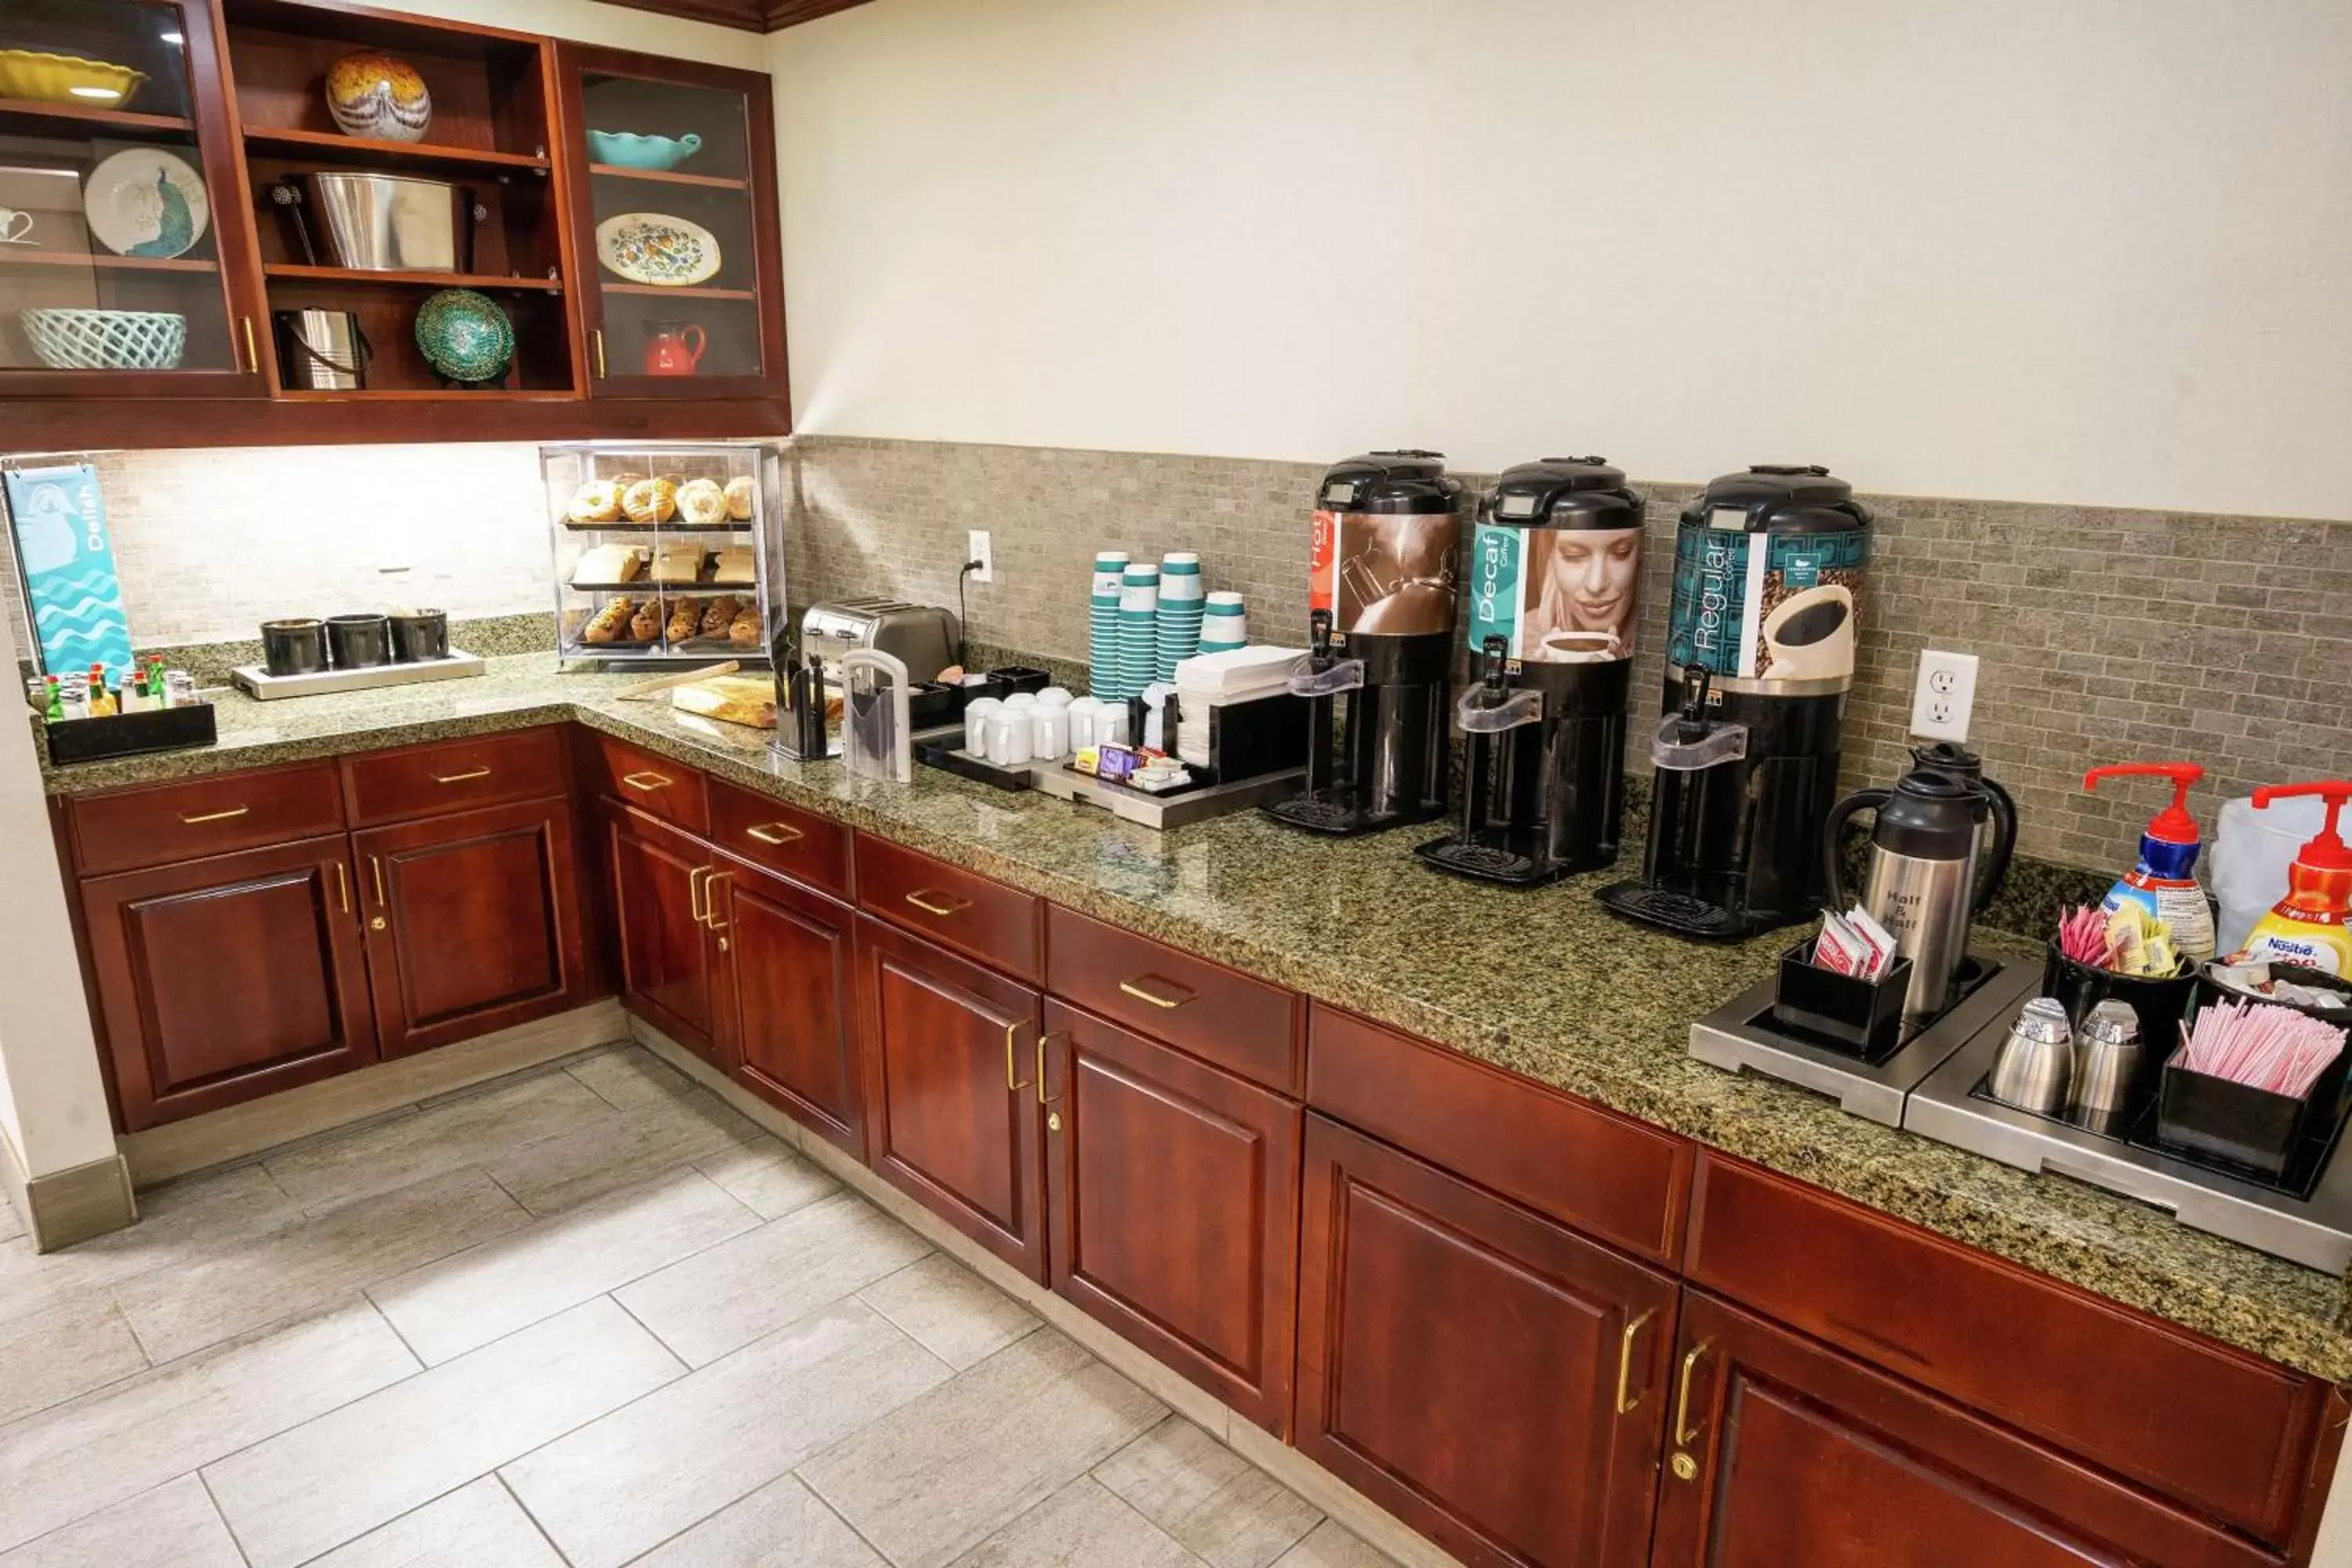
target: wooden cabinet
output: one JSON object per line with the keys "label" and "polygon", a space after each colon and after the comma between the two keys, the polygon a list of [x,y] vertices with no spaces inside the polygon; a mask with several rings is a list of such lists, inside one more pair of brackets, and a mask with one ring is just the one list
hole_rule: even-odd
{"label": "wooden cabinet", "polygon": [[339,835],[83,880],[80,895],[97,1002],[124,1128],[135,1131],[321,1079],[375,1059],[376,1045],[346,839]]}
{"label": "wooden cabinet", "polygon": [[[765,74],[568,43],[559,47],[565,161],[572,200],[573,246],[580,259],[581,323],[593,396],[668,399],[787,398],[771,77]],[[608,235],[635,255],[634,266],[665,265],[677,275],[625,274],[603,258]]]}
{"label": "wooden cabinet", "polygon": [[[1672,1279],[1316,1114],[1306,1120],[1295,1446],[1475,1568],[1631,1568],[1646,1561],[1667,1394],[1677,1288]],[[1775,1565],[1812,1562],[1801,1552]]]}
{"label": "wooden cabinet", "polygon": [[571,806],[562,797],[492,806],[359,832],[353,836],[378,1036],[384,1057],[405,1055],[552,1014],[585,1000]]}
{"label": "wooden cabinet", "polygon": [[1695,1290],[1686,1297],[1677,1348],[1671,1457],[1662,1483],[1654,1560],[1656,1568],[2079,1568],[2084,1564],[2138,1564],[2155,1568],[2252,1568],[2282,1561],[2241,1538],[1986,1419]]}
{"label": "wooden cabinet", "polygon": [[1046,1112],[1052,1288],[1257,1423],[1279,1434],[1289,1427],[1301,1110],[1297,1102],[1058,1002],[1048,1002],[1045,1017],[1050,1044],[1036,1089]]}
{"label": "wooden cabinet", "polygon": [[606,803],[606,875],[616,936],[617,960],[624,1003],[673,1038],[724,1068],[717,1034],[713,979],[714,944],[705,904],[706,883],[714,871],[708,846],[692,835],[639,810]]}
{"label": "wooden cabinet", "polygon": [[856,937],[868,1164],[999,1257],[1042,1282],[1046,1279],[1045,1194],[1040,1148],[1044,1118],[1036,1084],[1045,1052],[1040,1041],[1040,994],[868,917],[859,917]]}
{"label": "wooden cabinet", "polygon": [[721,955],[717,1031],[740,1082],[824,1138],[856,1154],[864,1152],[862,1091],[855,1044],[852,959],[855,916],[851,910],[772,872],[730,857],[720,857],[707,898]]}

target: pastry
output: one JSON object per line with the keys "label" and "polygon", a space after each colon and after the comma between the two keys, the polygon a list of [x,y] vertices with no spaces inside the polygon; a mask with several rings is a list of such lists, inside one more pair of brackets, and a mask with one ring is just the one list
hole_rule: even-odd
{"label": "pastry", "polygon": [[706,601],[699,625],[699,635],[705,637],[716,637],[725,635],[740,606],[740,600],[733,595],[721,595]]}
{"label": "pastry", "polygon": [[712,581],[722,584],[749,584],[754,581],[755,569],[752,548],[747,544],[723,547],[717,553],[717,561]]}
{"label": "pastry", "polygon": [[618,490],[625,491],[632,485],[645,481],[649,476],[638,471],[629,470],[613,475],[610,481]]}
{"label": "pastry", "polygon": [[635,614],[629,623],[629,637],[632,641],[650,643],[659,637],[662,628],[662,622],[657,603],[649,600]]}
{"label": "pastry", "polygon": [[622,489],[612,481],[590,481],[578,488],[568,510],[569,521],[585,525],[615,521],[621,515]]}
{"label": "pastry", "polygon": [[643,558],[635,547],[623,544],[602,544],[583,552],[576,563],[572,580],[575,585],[600,585],[624,584],[632,581],[643,567]]}
{"label": "pastry", "polygon": [[748,606],[736,616],[727,631],[730,643],[736,647],[757,647],[762,641],[762,624],[756,606]]}
{"label": "pastry", "polygon": [[622,492],[621,508],[632,522],[649,525],[670,521],[677,512],[677,486],[667,479],[653,479],[632,484]]}
{"label": "pastry", "polygon": [[627,596],[618,596],[607,603],[588,623],[581,635],[581,641],[591,644],[607,644],[620,641],[629,623],[635,605]]}
{"label": "pastry", "polygon": [[706,551],[698,543],[666,540],[656,548],[652,575],[655,582],[665,584],[692,584],[698,580]]}
{"label": "pastry", "polygon": [[706,479],[697,479],[688,482],[677,490],[677,505],[681,521],[689,524],[709,526],[724,522],[728,516],[728,502],[725,493],[715,481]]}
{"label": "pastry", "polygon": [[730,479],[723,489],[728,518],[737,521],[748,521],[754,518],[756,482],[751,477],[745,476]]}
{"label": "pastry", "polygon": [[699,620],[697,602],[680,597],[674,601],[667,633],[667,640],[672,644],[681,643],[695,636]]}

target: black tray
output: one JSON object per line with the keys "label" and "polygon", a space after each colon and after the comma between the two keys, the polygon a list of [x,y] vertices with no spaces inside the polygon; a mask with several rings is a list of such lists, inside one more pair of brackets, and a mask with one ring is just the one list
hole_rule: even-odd
{"label": "black tray", "polygon": [[209,702],[100,717],[64,720],[44,724],[49,761],[63,765],[143,753],[212,745],[217,741],[216,711]]}

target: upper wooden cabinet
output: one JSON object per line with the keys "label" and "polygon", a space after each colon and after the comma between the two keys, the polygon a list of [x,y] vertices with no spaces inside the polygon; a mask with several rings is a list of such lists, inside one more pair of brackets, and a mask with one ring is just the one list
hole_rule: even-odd
{"label": "upper wooden cabinet", "polygon": [[[567,44],[531,34],[317,0],[16,0],[0,10],[0,47],[76,58],[11,83],[29,96],[0,97],[0,405],[15,446],[58,448],[400,440],[773,436],[789,433],[771,82],[769,76]],[[513,337],[504,369],[462,381],[426,355],[418,330],[427,302],[453,289],[489,300]],[[396,122],[346,131],[329,108],[327,79],[361,54],[389,58]],[[294,327],[331,322],[364,384],[334,379]]]}
{"label": "upper wooden cabinet", "polygon": [[567,171],[582,300],[579,315],[595,396],[673,399],[785,397],[783,327],[771,79],[764,75],[566,43],[559,48]]}

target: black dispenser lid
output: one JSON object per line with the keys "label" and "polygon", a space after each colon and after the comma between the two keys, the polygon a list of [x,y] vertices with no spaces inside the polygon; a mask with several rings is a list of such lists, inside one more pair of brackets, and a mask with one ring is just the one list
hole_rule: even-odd
{"label": "black dispenser lid", "polygon": [[1643,524],[1643,498],[1625,487],[1625,474],[1598,457],[1545,458],[1511,467],[1501,474],[1485,497],[1485,511],[1490,522],[1534,528],[1622,530]]}
{"label": "black dispenser lid", "polygon": [[1464,486],[1445,473],[1444,454],[1418,449],[1371,452],[1334,464],[1325,473],[1317,491],[1317,505],[1326,510],[1397,514],[1439,514],[1459,510]]}
{"label": "black dispenser lid", "polygon": [[1869,510],[1853,499],[1853,487],[1821,466],[1755,465],[1744,472],[1717,477],[1681,514],[1684,525],[1727,528],[1738,526],[1727,513],[1745,513],[1744,531],[1786,533],[1839,532],[1869,528],[1873,520]]}

